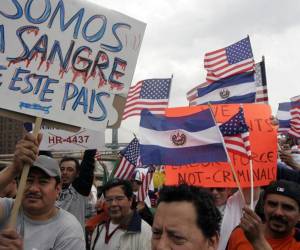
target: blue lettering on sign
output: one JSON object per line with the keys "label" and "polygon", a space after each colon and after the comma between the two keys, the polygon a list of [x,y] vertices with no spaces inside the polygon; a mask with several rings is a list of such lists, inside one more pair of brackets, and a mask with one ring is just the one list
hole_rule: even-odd
{"label": "blue lettering on sign", "polygon": [[72,83],[66,83],[65,86],[65,91],[61,107],[62,110],[65,110],[67,103],[67,102],[71,102],[71,106],[74,111],[79,107],[77,106],[83,106],[83,112],[86,113],[88,108],[90,114],[94,113],[95,105],[99,106],[98,107],[102,112],[102,114],[97,117],[92,116],[88,116],[89,119],[95,121],[102,121],[106,119],[107,115],[107,111],[105,106],[101,99],[101,97],[110,97],[110,93],[103,92],[95,93],[97,92],[93,89],[91,95],[90,100],[90,102],[88,96],[89,91],[86,87],[82,87],[80,91],[76,85]]}
{"label": "blue lettering on sign", "polygon": [[124,73],[117,70],[117,67],[121,65],[123,65],[124,69],[126,67],[127,63],[126,61],[116,57],[114,61],[111,73],[109,77],[109,79],[110,83],[117,84],[121,86],[122,84],[122,83],[118,81],[115,78],[114,80],[114,75],[118,75],[118,77],[120,77],[124,75]]}
{"label": "blue lettering on sign", "polygon": [[[82,31],[82,35],[85,40],[91,42],[95,42],[101,39],[103,36],[105,32],[107,23],[107,18],[103,15],[95,15],[91,17],[86,21],[86,22],[83,27]],[[88,36],[87,33],[87,29],[90,23],[96,18],[100,18],[102,21],[103,22],[101,28],[96,34]]]}
{"label": "blue lettering on sign", "polygon": [[0,52],[3,53],[5,52],[5,37],[4,26],[2,25],[0,25]]}
{"label": "blue lettering on sign", "polygon": [[[8,89],[15,91],[17,91],[21,89],[20,87],[16,87],[15,85],[17,81],[21,81],[21,83],[23,79],[20,76],[19,78],[19,74],[31,73],[30,72],[29,70],[25,70],[21,68],[17,68],[15,71],[13,78],[11,80],[10,85],[9,83]],[[28,83],[27,81],[26,83]]]}
{"label": "blue lettering on sign", "polygon": [[4,13],[4,12],[0,10],[0,14],[7,18],[12,19],[18,19],[23,16],[23,11],[22,7],[18,1],[19,0],[12,0],[11,3],[13,4],[16,9],[16,13],[14,14],[10,14]]}
{"label": "blue lettering on sign", "polygon": [[121,41],[117,34],[117,29],[122,27],[126,28],[131,29],[131,26],[129,24],[123,23],[115,23],[112,28],[112,32],[114,36],[118,42],[118,45],[116,46],[107,45],[105,44],[101,44],[101,47],[109,51],[114,52],[118,52],[122,50],[123,48],[122,42]]}
{"label": "blue lettering on sign", "polygon": [[55,39],[53,46],[51,50],[47,61],[50,63],[53,63],[55,56],[58,55],[59,60],[60,64],[60,68],[64,70],[65,71],[69,63],[70,58],[72,54],[72,52],[74,48],[75,43],[73,39],[71,42],[69,48],[64,58],[63,57],[60,42],[56,40]]}
{"label": "blue lettering on sign", "polygon": [[41,53],[41,59],[42,61],[46,60],[48,44],[48,36],[45,34],[40,37],[40,38],[36,43],[29,53],[28,58],[29,60],[33,60],[32,59],[37,53]]}
{"label": "blue lettering on sign", "polygon": [[48,102],[52,101],[52,99],[46,98],[45,99],[45,95],[49,93],[49,94],[53,94],[54,92],[54,90],[50,89],[50,84],[55,84],[59,83],[59,81],[55,79],[48,78],[46,81],[46,82],[43,87],[42,91],[40,92],[39,99],[41,101]]}
{"label": "blue lettering on sign", "polygon": [[23,108],[37,110],[42,111],[46,114],[49,114],[50,112],[50,108],[53,106],[49,105],[51,106],[43,106],[39,104],[33,103],[33,104],[22,102],[20,102],[19,107],[21,109]]}
{"label": "blue lettering on sign", "polygon": [[50,15],[51,13],[51,5],[50,0],[45,0],[45,7],[44,11],[41,15],[41,16],[37,18],[33,18],[31,15],[30,8],[31,10],[31,6],[34,0],[29,0],[26,2],[25,9],[26,19],[31,23],[36,24],[40,24],[46,21]]}
{"label": "blue lettering on sign", "polygon": [[[23,69],[19,67],[19,68],[16,69],[8,87],[9,90],[15,91],[19,91],[23,94],[27,94],[31,92],[33,92],[33,94],[38,96],[39,100],[39,101],[46,102],[50,102],[53,100],[49,98],[46,98],[46,95],[52,95],[54,92],[54,90],[50,88],[50,85],[59,83],[59,81],[55,79],[50,78],[47,76],[43,75],[39,75],[32,73],[28,70]],[[26,75],[22,77],[21,74],[26,74]]]}
{"label": "blue lettering on sign", "polygon": [[[59,25],[60,30],[63,32],[72,28],[72,35],[73,39],[77,39],[80,33],[82,38],[91,43],[101,40],[105,34],[107,26],[107,17],[104,15],[93,15],[84,19],[87,20],[83,22],[86,11],[83,7],[76,12],[71,14],[67,13],[69,17],[66,21],[66,12],[67,12],[65,4],[63,0],[56,1],[44,0],[44,5],[39,10],[33,9],[34,0],[27,0],[23,10],[22,6],[18,0],[11,0],[9,4],[14,5],[9,8],[11,11],[0,10],[0,15],[1,15],[9,19],[20,19],[24,15],[27,21],[36,25],[47,22],[47,26],[50,30],[55,25]],[[124,23],[113,23],[111,30],[112,34],[116,41],[115,45],[100,43],[100,46],[104,49],[111,52],[118,52],[123,49],[123,45],[117,31],[122,28],[131,29],[131,25]],[[88,34],[89,27],[93,27],[94,34]],[[33,17],[37,11],[39,12],[37,17]],[[96,20],[101,20],[101,24],[96,23]],[[53,2],[57,2],[56,6],[52,6]],[[6,4],[0,6],[6,7]],[[95,29],[94,32],[94,27],[100,27]],[[57,22],[56,19],[60,19]],[[43,5],[41,4],[37,6]]]}
{"label": "blue lettering on sign", "polygon": [[[95,90],[93,90],[93,96],[97,97],[96,98],[97,103],[102,111],[104,113],[101,116],[97,117],[88,116],[89,119],[95,121],[104,121],[107,116],[107,112],[106,108],[101,99],[101,97],[106,96],[106,97],[110,97],[110,94],[105,92],[102,92],[95,94]],[[90,113],[92,113],[94,108],[94,103],[94,99],[92,99],[92,103],[93,105],[90,105]]]}
{"label": "blue lettering on sign", "polygon": [[77,13],[73,15],[67,23],[65,23],[65,11],[64,2],[61,0],[60,1],[57,5],[49,21],[48,26],[50,28],[52,27],[53,23],[54,20],[59,10],[60,16],[60,27],[61,31],[63,31],[67,30],[70,25],[76,20],[75,28],[73,33],[73,37],[74,39],[78,38],[78,35],[80,27],[84,14],[85,11],[84,8],[81,8]]}
{"label": "blue lettering on sign", "polygon": [[29,54],[29,49],[22,37],[22,34],[27,31],[30,30],[40,31],[39,30],[39,28],[35,26],[24,26],[17,29],[16,34],[18,38],[22,45],[23,49],[23,53],[19,56],[15,58],[9,58],[8,56],[7,60],[10,62],[11,61],[15,62],[16,61],[21,61],[27,59]]}

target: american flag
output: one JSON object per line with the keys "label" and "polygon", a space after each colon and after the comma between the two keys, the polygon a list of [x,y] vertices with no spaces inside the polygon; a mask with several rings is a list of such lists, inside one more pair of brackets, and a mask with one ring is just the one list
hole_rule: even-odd
{"label": "american flag", "polygon": [[291,102],[300,102],[300,95],[296,96],[295,96],[291,98],[290,97]]}
{"label": "american flag", "polygon": [[266,77],[265,64],[264,57],[263,60],[255,65],[255,72],[256,90],[256,98],[255,103],[268,104],[268,94]]}
{"label": "american flag", "polygon": [[244,117],[244,113],[242,108],[240,108],[239,112],[236,114],[226,122],[220,125],[219,127],[222,134],[223,135],[227,150],[232,152],[243,156],[250,157],[251,155],[249,136],[249,130]]}
{"label": "american flag", "polygon": [[287,132],[291,135],[297,138],[300,138],[300,102],[294,102],[294,100],[297,100],[297,97],[292,97],[294,98],[291,98],[291,106],[290,112],[291,116],[290,125],[290,130]]}
{"label": "american flag", "polygon": [[137,200],[138,201],[144,201],[146,198],[148,194],[150,184],[151,184],[153,176],[155,169],[155,167],[151,166],[147,168],[149,169],[148,170],[142,181],[142,185],[140,187],[138,191]]}
{"label": "american flag", "polygon": [[129,117],[134,116],[139,116],[142,109],[149,109],[152,113],[157,114],[164,114],[164,109],[168,107],[169,98],[171,82],[171,77],[166,79],[151,79],[143,80],[139,82],[134,86],[130,87],[123,115],[122,120],[124,120]]}
{"label": "american flag", "polygon": [[241,73],[250,71],[254,71],[255,66],[249,36],[240,41],[229,46],[218,50],[206,53],[204,57],[204,66],[207,71],[206,81],[210,83],[226,77]]}
{"label": "american flag", "polygon": [[186,97],[189,102],[189,106],[196,106],[196,102],[194,102],[198,97],[198,89],[202,87],[209,85],[207,84],[209,83],[206,82],[202,83],[193,88],[186,93]]}
{"label": "american flag", "polygon": [[140,156],[139,158],[140,152],[140,146],[139,141],[135,138],[127,145],[128,146],[119,153],[123,156],[118,166],[115,171],[114,176],[115,178],[124,179],[129,179],[131,176],[135,168],[139,165],[140,161]]}

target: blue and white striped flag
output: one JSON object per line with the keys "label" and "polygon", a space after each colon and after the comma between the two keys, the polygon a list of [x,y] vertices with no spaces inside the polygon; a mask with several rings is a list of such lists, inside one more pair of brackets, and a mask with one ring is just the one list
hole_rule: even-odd
{"label": "blue and white striped flag", "polygon": [[166,117],[162,115],[154,115],[147,110],[143,110],[141,115],[140,130],[140,151],[142,164],[149,165],[179,165],[203,162],[227,162],[227,156],[222,140],[222,136],[219,129],[214,120],[210,110],[208,109],[201,112],[186,116],[176,117]]}
{"label": "blue and white striped flag", "polygon": [[193,102],[197,105],[211,103],[211,104],[232,103],[254,103],[256,94],[256,84],[254,76],[254,71],[252,72],[248,72],[221,79],[212,83],[206,87],[198,88],[198,98]]}
{"label": "blue and white striped flag", "polygon": [[290,124],[291,116],[290,111],[291,107],[291,103],[289,102],[285,102],[283,103],[279,103],[277,114],[276,116],[278,120],[279,124],[278,132],[281,133],[287,133],[290,128]]}

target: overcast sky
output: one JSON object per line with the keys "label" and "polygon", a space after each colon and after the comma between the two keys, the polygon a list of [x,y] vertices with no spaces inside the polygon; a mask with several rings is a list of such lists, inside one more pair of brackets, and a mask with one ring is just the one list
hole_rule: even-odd
{"label": "overcast sky", "polygon": [[[300,70],[300,1],[262,0],[241,1],[241,0],[154,0],[149,1],[143,0],[89,0],[103,6],[120,12],[146,23],[147,25],[138,60],[132,84],[140,80],[150,78],[167,78],[173,74],[173,79],[169,107],[188,106],[185,93],[198,84],[205,81],[206,72],[203,65],[203,57],[206,52],[225,47],[249,35],[251,41],[254,57],[256,62],[260,61],[262,56],[265,56],[267,79],[270,104],[275,115],[278,102],[288,101],[290,97],[300,94],[300,86],[297,75]],[[133,132],[137,133],[139,118],[129,118],[123,123],[119,133],[120,141],[128,141]]]}

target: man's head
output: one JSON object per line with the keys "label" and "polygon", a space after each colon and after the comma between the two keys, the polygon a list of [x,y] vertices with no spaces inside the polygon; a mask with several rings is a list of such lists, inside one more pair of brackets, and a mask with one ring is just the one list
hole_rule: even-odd
{"label": "man's head", "polygon": [[264,202],[264,213],[268,232],[272,237],[277,238],[281,238],[286,236],[290,234],[299,220],[300,218],[300,188],[299,184],[292,182],[284,180],[280,180],[271,184],[265,189],[263,198]]}
{"label": "man's head", "polygon": [[71,184],[79,174],[80,169],[80,165],[77,159],[72,157],[64,157],[60,162],[60,164],[59,164],[62,176],[62,182],[63,186],[67,185],[67,186]]}
{"label": "man's head", "polygon": [[218,207],[222,206],[226,204],[227,200],[231,193],[231,188],[210,188],[210,190],[214,199],[215,205]]}
{"label": "man's head", "polygon": [[152,229],[153,233],[152,240],[152,250],[170,249],[177,250],[212,250],[217,249],[219,234],[219,228],[221,217],[219,212],[215,205],[211,194],[206,190],[196,187],[183,184],[182,185],[176,186],[164,187],[159,193],[159,203],[155,215]]}
{"label": "man's head", "polygon": [[132,176],[130,181],[131,181],[133,192],[137,192],[142,184],[143,178],[142,173],[138,171],[137,171],[135,172],[134,172]]}
{"label": "man's head", "polygon": [[34,163],[30,169],[29,174],[27,179],[27,183],[22,204],[24,211],[28,216],[38,218],[36,217],[43,218],[48,216],[55,207],[55,202],[61,189],[60,181],[61,175],[59,167],[57,161],[47,156],[40,155]]}
{"label": "man's head", "polygon": [[122,180],[114,179],[110,181],[103,187],[103,191],[105,199],[108,209],[110,217],[113,223],[118,224],[122,222],[131,213],[131,209],[133,193],[132,187],[130,182],[125,180]]}

